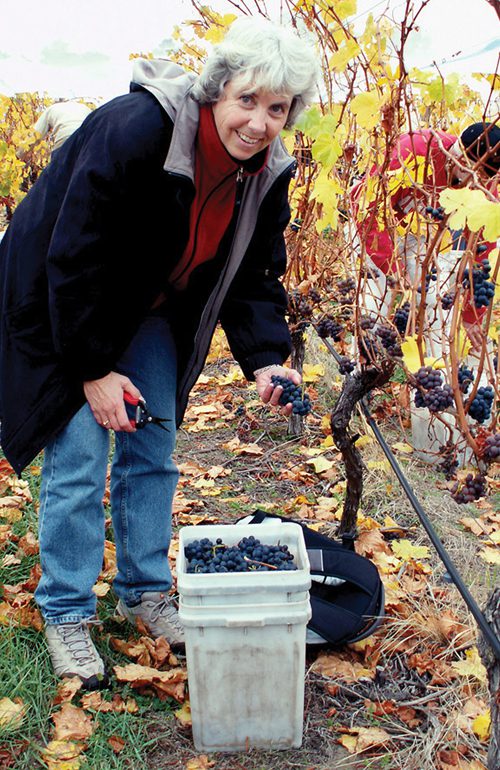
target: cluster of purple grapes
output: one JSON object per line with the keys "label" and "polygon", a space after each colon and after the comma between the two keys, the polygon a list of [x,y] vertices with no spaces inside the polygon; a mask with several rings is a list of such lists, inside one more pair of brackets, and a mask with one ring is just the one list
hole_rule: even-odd
{"label": "cluster of purple grapes", "polygon": [[382,344],[383,348],[392,356],[397,357],[402,357],[402,351],[399,342],[398,334],[396,330],[389,326],[379,326],[376,330],[376,334]]}
{"label": "cluster of purple grapes", "polygon": [[444,220],[445,216],[443,207],[438,207],[436,208],[432,206],[427,206],[424,211],[431,216],[435,220],[440,221]]}
{"label": "cluster of purple grapes", "polygon": [[451,292],[452,293],[445,293],[441,298],[441,303],[443,310],[450,310],[453,305],[455,298],[455,293]]}
{"label": "cluster of purple grapes", "polygon": [[348,297],[355,291],[356,287],[356,281],[352,278],[348,278],[337,282],[337,286],[339,293],[343,298]]}
{"label": "cluster of purple grapes", "polygon": [[242,538],[237,545],[231,546],[225,545],[220,537],[214,542],[207,538],[193,541],[185,547],[184,551],[187,561],[187,573],[217,573],[282,570],[290,571],[297,569],[293,555],[289,550],[287,545],[265,545],[253,536]]}
{"label": "cluster of purple grapes", "polygon": [[274,387],[281,386],[283,391],[280,397],[279,402],[283,407],[290,403],[293,404],[292,413],[301,416],[306,416],[310,413],[312,408],[309,395],[306,393],[302,394],[301,387],[295,384],[290,380],[284,377],[273,375],[271,381]]}
{"label": "cluster of purple grapes", "polygon": [[341,338],[343,329],[343,325],[331,317],[327,316],[319,321],[316,326],[317,333],[322,338],[331,337],[337,343]]}
{"label": "cluster of purple grapes", "polygon": [[469,289],[472,281],[473,293],[473,298],[474,304],[477,308],[490,306],[489,305],[495,293],[495,284],[489,280],[491,269],[487,258],[481,263],[481,267],[473,268],[468,275],[464,276],[462,283],[465,288]]}
{"label": "cluster of purple grapes", "polygon": [[451,487],[451,495],[455,502],[462,504],[473,502],[485,496],[487,491],[487,487],[485,477],[479,473],[474,476],[470,472],[466,477],[462,486],[458,481]]}
{"label": "cluster of purple grapes", "polygon": [[359,323],[361,329],[366,330],[372,330],[376,323],[376,319],[369,315],[365,315],[360,318]]}
{"label": "cluster of purple grapes", "polygon": [[400,307],[395,311],[394,317],[393,321],[395,326],[399,333],[403,336],[406,332],[409,317],[410,313],[410,303],[407,301]]}
{"label": "cluster of purple grapes", "polygon": [[474,373],[472,369],[468,369],[464,363],[459,367],[458,374],[458,381],[460,389],[462,393],[467,394],[469,388],[471,384],[474,380]]}
{"label": "cluster of purple grapes", "polygon": [[452,387],[447,384],[442,385],[442,376],[440,372],[428,366],[419,369],[415,376],[417,384],[420,387],[415,394],[415,406],[419,408],[426,407],[432,412],[439,412],[453,405],[454,401]]}
{"label": "cluster of purple grapes", "polygon": [[489,462],[500,462],[500,433],[494,433],[487,437],[485,441],[483,454],[483,458]]}
{"label": "cluster of purple grapes", "polygon": [[456,449],[451,441],[446,442],[448,443],[439,448],[439,453],[442,461],[438,465],[438,467],[444,475],[447,480],[455,478],[457,469],[459,465],[458,461],[456,458]]}
{"label": "cluster of purple grapes", "polygon": [[354,361],[350,360],[348,356],[341,356],[338,362],[338,366],[340,374],[345,375],[352,373],[354,370],[356,365]]}
{"label": "cluster of purple grapes", "polygon": [[492,406],[494,399],[494,392],[491,386],[479,387],[474,397],[471,401],[467,401],[466,406],[469,405],[468,412],[470,417],[480,423],[485,422],[490,417]]}

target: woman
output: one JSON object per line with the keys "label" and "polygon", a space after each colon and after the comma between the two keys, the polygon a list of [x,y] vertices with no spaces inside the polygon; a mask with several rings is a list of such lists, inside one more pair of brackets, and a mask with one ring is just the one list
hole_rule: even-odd
{"label": "woman", "polygon": [[[167,61],[137,61],[130,94],[115,99],[93,112],[58,152],[16,212],[1,246],[2,313],[0,386],[3,450],[18,473],[44,448],[39,529],[42,576],[35,595],[46,623],[46,639],[56,675],[78,675],[89,690],[107,684],[104,665],[89,636],[89,626],[95,621],[96,599],[92,589],[101,568],[104,543],[103,498],[111,429],[116,432],[111,477],[111,501],[118,570],[114,585],[119,600],[118,611],[132,622],[143,621],[154,636],[164,635],[175,648],[183,645],[183,630],[168,595],[171,579],[167,556],[177,472],[172,460],[176,426],[182,418],[188,395],[202,368],[217,321],[222,322],[234,355],[264,401],[277,406],[281,389],[271,387],[273,373],[300,382],[299,373],[282,367],[291,347],[285,318],[286,295],[278,279],[285,269],[284,229],[289,219],[287,191],[294,164],[279,140],[280,131],[291,124],[313,95],[317,71],[315,52],[292,32],[264,20],[247,18],[236,21],[221,44],[214,48],[199,79]],[[153,414],[170,419],[168,434],[154,425],[135,430],[124,402],[125,394],[144,398]]]}

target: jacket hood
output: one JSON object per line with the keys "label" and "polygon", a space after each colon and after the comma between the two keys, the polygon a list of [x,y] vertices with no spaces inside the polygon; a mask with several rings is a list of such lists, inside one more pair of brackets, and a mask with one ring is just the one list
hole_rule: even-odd
{"label": "jacket hood", "polygon": [[181,66],[167,60],[155,59],[136,59],[133,64],[131,90],[135,84],[143,87],[154,95],[170,117],[173,122],[177,113],[196,78],[195,74],[186,72]]}

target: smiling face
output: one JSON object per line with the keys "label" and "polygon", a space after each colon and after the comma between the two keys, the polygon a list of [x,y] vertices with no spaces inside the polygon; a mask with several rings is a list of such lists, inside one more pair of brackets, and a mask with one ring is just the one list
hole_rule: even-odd
{"label": "smiling face", "polygon": [[248,85],[242,86],[237,79],[226,84],[221,99],[212,105],[216,127],[220,138],[228,153],[237,160],[245,161],[266,148],[285,126],[292,100],[291,97],[280,95],[259,89],[255,89]]}

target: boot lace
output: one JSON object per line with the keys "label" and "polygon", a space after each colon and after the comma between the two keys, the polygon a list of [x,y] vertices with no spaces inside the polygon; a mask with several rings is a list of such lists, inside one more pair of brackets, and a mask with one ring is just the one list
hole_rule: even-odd
{"label": "boot lace", "polygon": [[89,619],[75,624],[61,624],[58,628],[58,632],[64,645],[67,647],[73,659],[83,665],[91,663],[95,660],[95,655],[87,626],[93,625],[97,625],[101,622],[96,619]]}

